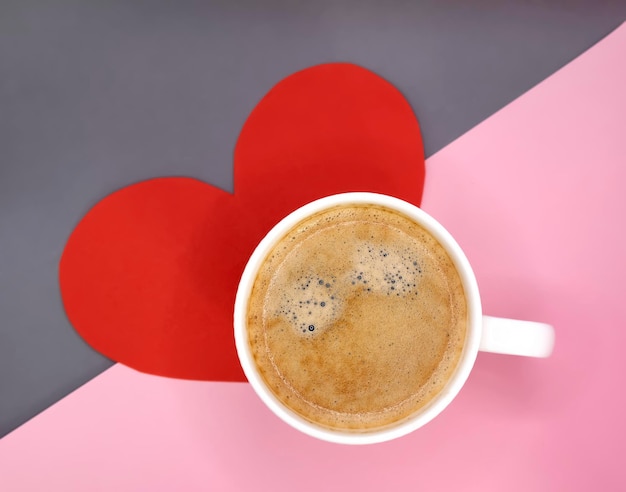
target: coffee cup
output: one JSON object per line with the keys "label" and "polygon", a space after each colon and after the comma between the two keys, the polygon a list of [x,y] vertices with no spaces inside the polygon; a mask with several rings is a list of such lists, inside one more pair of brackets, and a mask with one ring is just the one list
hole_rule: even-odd
{"label": "coffee cup", "polygon": [[376,193],[358,192],[328,196],[302,206],[277,223],[260,242],[249,259],[239,282],[234,309],[234,334],[239,361],[254,391],[274,414],[299,431],[319,439],[342,444],[372,444],[401,437],[425,425],[452,403],[468,378],[479,351],[534,357],[549,357],[554,345],[554,327],[544,323],[484,316],[475,275],[461,247],[441,224],[417,206],[397,198]]}

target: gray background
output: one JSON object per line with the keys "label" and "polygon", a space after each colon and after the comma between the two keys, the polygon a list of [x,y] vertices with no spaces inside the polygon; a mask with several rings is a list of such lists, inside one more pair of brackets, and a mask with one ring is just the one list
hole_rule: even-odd
{"label": "gray background", "polygon": [[106,369],[112,363],[91,350],[72,329],[63,312],[57,284],[58,261],[68,234],[92,204],[115,189],[142,179],[164,175],[191,175],[232,192],[232,152],[238,133],[250,110],[273,84],[294,71],[320,62],[349,61],[368,67],[394,83],[408,98],[421,122],[428,157],[567,63],[626,20],[626,1],[497,2],[392,0],[379,2],[361,0],[259,1],[96,2],[0,1],[0,437]]}

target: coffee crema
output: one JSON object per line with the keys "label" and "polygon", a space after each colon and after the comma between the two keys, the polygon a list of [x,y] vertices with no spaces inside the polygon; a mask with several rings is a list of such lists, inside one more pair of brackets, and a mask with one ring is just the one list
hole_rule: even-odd
{"label": "coffee crema", "polygon": [[261,265],[253,285],[247,308],[247,329],[252,355],[262,377],[275,396],[295,412],[311,422],[333,429],[361,431],[375,430],[404,420],[429,403],[443,388],[452,375],[459,361],[466,337],[467,305],[461,279],[447,252],[431,234],[410,218],[385,207],[347,203],[328,209],[303,220],[278,241]]}

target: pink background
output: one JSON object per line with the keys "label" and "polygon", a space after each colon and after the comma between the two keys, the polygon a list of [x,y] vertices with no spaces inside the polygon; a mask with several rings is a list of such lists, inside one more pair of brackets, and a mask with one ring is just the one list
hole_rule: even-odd
{"label": "pink background", "polygon": [[543,360],[481,354],[467,384],[455,402],[431,424],[398,441],[367,447],[347,447],[317,441],[290,429],[265,409],[247,384],[187,382],[144,375],[118,364],[0,441],[0,490],[122,490],[355,490],[626,490],[626,472],[623,467],[626,401],[621,392],[626,371],[623,282],[626,277],[624,215],[626,211],[626,65],[626,29],[624,25],[599,44],[428,160],[423,208],[440,220],[457,238],[476,270],[486,313],[552,322],[558,337],[553,357]]}

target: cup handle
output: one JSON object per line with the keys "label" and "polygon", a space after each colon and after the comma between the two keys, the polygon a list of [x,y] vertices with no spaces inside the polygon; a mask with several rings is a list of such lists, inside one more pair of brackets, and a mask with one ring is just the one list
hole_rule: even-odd
{"label": "cup handle", "polygon": [[547,358],[552,352],[555,340],[554,328],[549,324],[488,316],[483,316],[483,326],[479,349],[481,351],[503,354]]}

